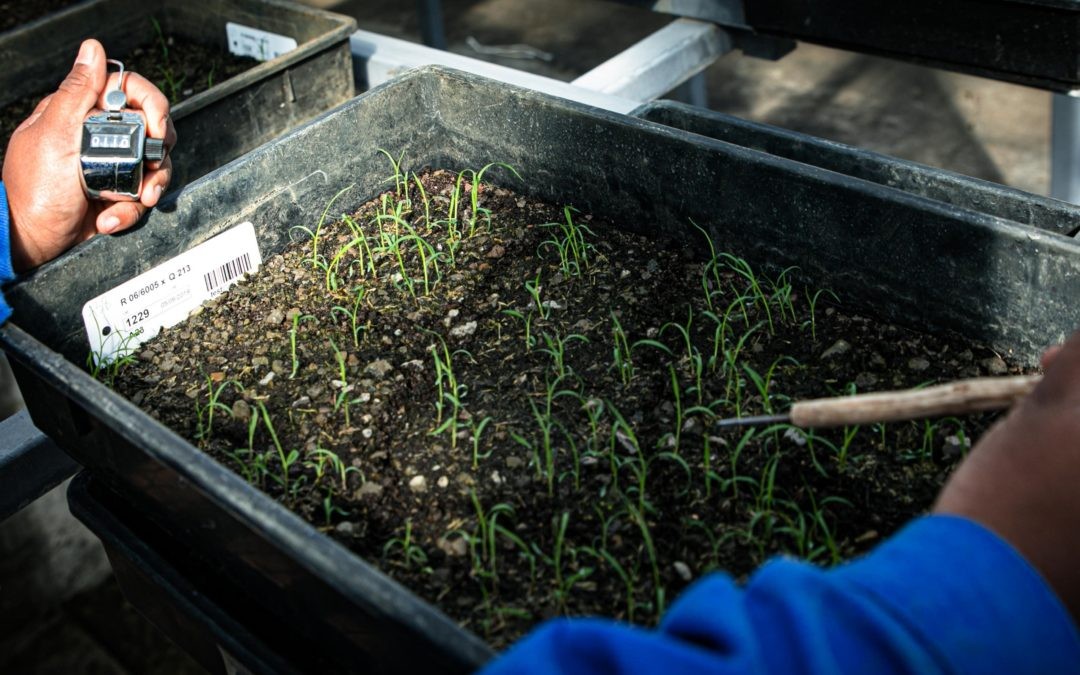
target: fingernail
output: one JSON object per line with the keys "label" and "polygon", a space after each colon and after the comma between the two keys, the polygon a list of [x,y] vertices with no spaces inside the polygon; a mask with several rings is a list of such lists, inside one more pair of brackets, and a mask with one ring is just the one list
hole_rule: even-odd
{"label": "fingernail", "polygon": [[93,61],[93,49],[92,44],[88,41],[84,41],[81,46],[75,63],[79,64],[90,65]]}
{"label": "fingernail", "polygon": [[154,187],[154,191],[156,196],[159,200],[163,192],[163,186],[159,185],[155,185]]}
{"label": "fingernail", "polygon": [[106,216],[101,222],[101,228],[103,232],[108,233],[116,229],[120,224],[120,219],[115,216]]}

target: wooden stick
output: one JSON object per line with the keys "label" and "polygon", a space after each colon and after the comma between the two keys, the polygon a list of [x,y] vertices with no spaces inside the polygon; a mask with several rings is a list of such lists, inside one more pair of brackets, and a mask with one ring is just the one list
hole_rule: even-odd
{"label": "wooden stick", "polygon": [[972,378],[924,388],[807,400],[793,404],[790,411],[791,423],[803,428],[840,426],[925,418],[947,415],[959,415],[982,411],[1005,409],[1030,392],[1041,379],[1041,375]]}

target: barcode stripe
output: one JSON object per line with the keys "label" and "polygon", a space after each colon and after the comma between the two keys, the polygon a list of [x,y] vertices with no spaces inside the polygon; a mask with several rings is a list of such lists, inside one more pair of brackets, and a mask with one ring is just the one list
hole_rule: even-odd
{"label": "barcode stripe", "polygon": [[204,274],[204,280],[206,288],[208,292],[237,278],[249,271],[251,267],[250,254],[245,253],[239,257],[231,260]]}

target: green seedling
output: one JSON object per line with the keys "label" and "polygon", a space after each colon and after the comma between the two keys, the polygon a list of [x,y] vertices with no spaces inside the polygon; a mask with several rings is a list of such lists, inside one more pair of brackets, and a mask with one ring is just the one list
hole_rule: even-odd
{"label": "green seedling", "polygon": [[494,167],[501,167],[507,170],[515,176],[519,181],[523,179],[514,167],[504,163],[498,162],[494,162],[485,166],[478,171],[473,173],[473,180],[471,181],[470,200],[471,210],[468,237],[475,236],[477,226],[481,213],[485,217],[487,229],[490,230],[491,222],[491,214],[490,210],[479,206],[479,193],[482,179],[485,173],[490,169]]}
{"label": "green seedling", "polygon": [[232,416],[232,409],[219,401],[220,396],[229,385],[239,392],[243,392],[244,388],[239,381],[232,379],[224,380],[215,388],[213,378],[206,376],[208,401],[205,406],[201,406],[197,397],[195,401],[197,424],[196,438],[208,442],[212,436],[215,410],[222,412],[230,417]]}
{"label": "green seedling", "polygon": [[502,311],[503,314],[522,321],[524,328],[524,338],[526,351],[531,351],[536,343],[535,339],[532,335],[532,323],[534,314],[531,310],[527,315],[519,310],[507,309]]}
{"label": "green seedling", "polygon": [[808,295],[809,315],[809,319],[802,324],[803,329],[808,325],[811,330],[812,340],[817,342],[816,329],[817,305],[822,294],[827,294],[831,296],[834,303],[839,303],[839,299],[835,293],[827,289],[819,289],[812,295]]}
{"label": "green seedling", "polygon": [[260,418],[270,436],[280,462],[280,475],[269,474],[271,478],[280,484],[287,494],[292,495],[290,488],[290,470],[299,458],[299,452],[294,449],[287,453],[285,452],[272,422],[269,412],[262,401],[256,399],[255,404],[257,412],[252,418],[253,422],[249,425],[249,447],[253,443],[254,429],[257,425]]}
{"label": "green seedling", "polygon": [[387,180],[387,182],[393,182],[395,194],[399,199],[408,197],[408,176],[407,172],[402,172],[401,165],[404,158],[404,150],[396,160],[386,149],[379,148],[377,151],[385,156],[390,163],[393,171],[392,175]]}
{"label": "green seedling", "polygon": [[612,325],[613,355],[613,368],[618,372],[624,387],[628,387],[633,379],[634,367],[630,345],[626,333],[613,310],[610,314]]}
{"label": "green seedling", "polygon": [[396,550],[400,558],[392,563],[409,571],[415,566],[425,573],[431,573],[431,569],[427,566],[428,558],[424,549],[413,540],[411,519],[406,519],[403,536],[390,539],[383,545],[383,556],[387,559],[391,559]]}
{"label": "green seedling", "polygon": [[708,232],[691,219],[690,222],[704,237],[709,249],[710,257],[703,269],[701,281],[706,305],[709,311],[714,311],[713,302],[713,295],[722,292],[723,285],[720,273],[720,264],[716,248],[712,239]]}
{"label": "green seedling", "polygon": [[730,254],[721,252],[718,256],[725,261],[727,266],[738,275],[744,278],[749,284],[749,294],[755,304],[759,305],[766,314],[766,321],[769,328],[770,334],[775,334],[775,329],[769,299],[762,288],[756,275],[747,261]]}
{"label": "green seedling", "polygon": [[561,271],[567,276],[581,276],[589,267],[589,254],[593,247],[586,239],[585,235],[593,236],[592,232],[587,226],[574,222],[572,214],[578,211],[572,207],[566,206],[564,210],[565,221],[557,223],[548,223],[541,225],[545,227],[558,228],[558,232],[549,239],[540,244],[538,252],[548,248],[554,248],[559,257]]}
{"label": "green seedling", "polygon": [[525,287],[533,302],[541,319],[547,320],[550,316],[551,308],[542,301],[541,296],[542,289],[541,280],[542,271],[538,270],[535,277],[531,280],[527,279],[524,283]]}
{"label": "green seedling", "polygon": [[292,363],[292,367],[289,378],[295,378],[299,368],[299,361],[297,353],[297,341],[299,326],[301,322],[308,321],[315,321],[317,324],[317,319],[311,315],[297,314],[293,316],[292,326],[289,332],[290,342],[290,351]]}
{"label": "green seedling", "polygon": [[[436,428],[431,431],[430,435],[437,435],[445,432],[450,434],[452,448],[456,448],[463,400],[467,392],[467,387],[459,382],[454,371],[453,359],[461,354],[472,360],[471,354],[462,348],[451,352],[444,338],[440,334],[425,330],[435,336],[439,344],[428,347],[435,365],[437,394],[436,407],[437,413]],[[450,413],[444,416],[446,402],[451,405]]]}
{"label": "green seedling", "polygon": [[350,410],[350,406],[360,401],[357,399],[349,400],[349,394],[353,391],[354,387],[348,383],[346,363],[348,358],[344,351],[340,350],[333,338],[328,338],[334,354],[334,359],[338,369],[339,378],[334,385],[339,387],[339,391],[335,398],[334,407],[335,413],[344,407],[344,415],[346,428],[351,428]]}
{"label": "green seedling", "polygon": [[588,338],[580,334],[570,334],[564,337],[557,332],[551,334],[544,332],[541,336],[546,346],[539,350],[551,356],[553,371],[559,381],[573,374],[573,369],[568,367],[565,362],[566,347],[572,342],[577,341],[587,343]]}
{"label": "green seedling", "polygon": [[484,430],[492,420],[491,416],[486,416],[477,422],[474,417],[470,420],[471,430],[472,456],[472,468],[474,471],[478,470],[480,459],[485,459],[491,456],[492,450],[488,450],[488,453],[480,454],[480,439]]}
{"label": "green seedling", "polygon": [[366,293],[366,289],[362,286],[358,286],[354,291],[352,308],[348,308],[338,305],[333,306],[331,310],[331,316],[341,315],[348,320],[353,341],[354,347],[358,349],[360,345],[360,333],[370,327],[370,322],[367,324],[360,323],[361,314],[359,310]]}

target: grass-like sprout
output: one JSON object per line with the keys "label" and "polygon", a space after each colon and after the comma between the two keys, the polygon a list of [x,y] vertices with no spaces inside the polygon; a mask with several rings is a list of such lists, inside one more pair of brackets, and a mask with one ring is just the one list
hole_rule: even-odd
{"label": "grass-like sprout", "polygon": [[256,399],[255,404],[257,412],[253,419],[253,423],[249,425],[249,445],[253,441],[254,431],[260,417],[265,428],[270,436],[280,462],[281,473],[277,475],[270,474],[271,478],[281,485],[287,495],[291,495],[289,471],[299,458],[299,453],[295,448],[286,454],[284,450],[273,424],[269,413],[263,401]]}
{"label": "grass-like sprout", "polygon": [[358,467],[346,466],[339,455],[330,450],[317,446],[306,458],[304,464],[315,473],[315,480],[312,487],[318,486],[326,476],[331,475],[339,480],[341,491],[348,490],[348,475],[354,473],[359,474],[362,482],[364,482],[364,475]]}
{"label": "grass-like sprout", "polygon": [[501,167],[507,170],[511,173],[520,181],[522,178],[515,168],[507,164],[499,162],[490,163],[479,170],[473,173],[473,180],[471,181],[470,200],[470,205],[471,209],[468,236],[470,237],[475,236],[477,226],[481,213],[486,219],[487,227],[490,231],[491,215],[490,210],[479,206],[479,193],[482,179],[485,173],[490,169],[494,167]]}
{"label": "grass-like sprout", "polygon": [[430,206],[430,201],[425,188],[419,176],[415,173],[413,173],[413,180],[420,195],[421,201],[424,211],[424,225],[430,228],[432,224]]}
{"label": "grass-like sprout", "polygon": [[553,370],[556,376],[560,380],[567,378],[574,371],[566,365],[565,353],[567,346],[573,341],[588,342],[588,338],[583,335],[574,333],[561,337],[558,332],[551,334],[544,332],[541,336],[546,346],[539,349],[551,357]]}
{"label": "grass-like sprout", "polygon": [[334,203],[344,194],[357,185],[353,184],[342,189],[331,198],[324,209],[314,230],[301,225],[297,225],[290,228],[290,232],[296,230],[303,232],[309,236],[312,242],[311,255],[307,260],[315,269],[325,269],[327,264],[324,258],[321,258],[318,252],[318,246],[327,217]]}
{"label": "grass-like sprout", "polygon": [[720,257],[725,260],[729,268],[748,282],[750,294],[756,304],[760,305],[766,316],[766,321],[769,328],[770,334],[775,334],[775,329],[769,299],[762,288],[757,276],[747,261],[730,254],[721,252]]}
{"label": "grass-like sprout", "polygon": [[618,372],[624,387],[629,387],[634,375],[634,367],[630,345],[626,333],[613,310],[610,315],[612,325],[613,355],[613,362],[612,367]]}
{"label": "grass-like sprout", "polygon": [[[712,300],[714,294],[721,292],[722,284],[718,254],[712,238],[706,230],[690,219],[691,225],[697,229],[704,237],[709,249],[710,256],[703,269],[702,276],[702,285],[706,305],[709,311],[714,311]],[[710,289],[710,281],[713,287]]]}
{"label": "grass-like sprout", "polygon": [[574,222],[572,214],[578,211],[572,207],[564,206],[564,222],[546,223],[542,227],[559,228],[557,233],[539,245],[539,251],[548,248],[554,248],[559,256],[561,271],[568,276],[581,276],[589,267],[589,253],[593,247],[587,240],[585,235],[593,236],[592,232],[586,225]]}
{"label": "grass-like sprout", "polygon": [[[144,331],[143,327],[124,335],[111,358],[105,358],[103,345],[99,350],[91,350],[87,356],[86,365],[92,377],[107,384],[110,388],[114,388],[116,379],[125,367],[137,362],[134,352],[139,337]],[[94,318],[97,327],[96,314]],[[96,331],[101,332],[100,326]]]}
{"label": "grass-like sprout", "polygon": [[798,266],[792,266],[785,269],[779,274],[775,280],[769,281],[772,291],[770,295],[771,300],[776,303],[781,321],[785,321],[786,317],[790,317],[791,322],[794,324],[797,320],[796,313],[794,306],[794,287],[789,278],[789,274],[798,269]]}
{"label": "grass-like sprout", "polygon": [[568,555],[576,561],[576,548],[568,546],[566,538],[570,515],[568,511],[563,511],[552,523],[554,538],[554,544],[551,556],[541,555],[545,563],[551,566],[555,579],[555,595],[560,611],[566,612],[569,597],[573,588],[577,583],[591,575],[593,571],[592,567],[565,568],[566,559]]}
{"label": "grass-like sprout", "polygon": [[664,611],[666,593],[661,579],[658,559],[649,524],[643,511],[638,508],[630,501],[626,499],[625,506],[632,520],[638,527],[641,534],[652,573],[655,603],[654,612],[655,616],[661,616]]}
{"label": "grass-like sprout", "polygon": [[158,45],[162,54],[162,62],[158,67],[158,71],[161,77],[159,89],[166,94],[170,102],[174,104],[180,100],[182,93],[182,87],[187,76],[177,77],[172,67],[168,45],[161,24],[152,16],[151,22],[156,35]]}
{"label": "grass-like sprout", "polygon": [[358,286],[354,291],[354,300],[351,308],[338,305],[333,306],[331,310],[331,316],[341,315],[348,320],[353,343],[355,348],[359,348],[360,342],[360,333],[368,327],[364,324],[360,323],[360,319],[362,315],[359,310],[364,298],[366,294],[366,289],[362,286]]}
{"label": "grass-like sprout", "polygon": [[377,151],[385,156],[390,163],[393,171],[392,175],[386,181],[393,182],[395,194],[399,199],[403,197],[408,198],[408,173],[401,170],[401,165],[404,158],[404,150],[396,160],[387,150],[380,148]]}
{"label": "grass-like sprout", "polygon": [[220,411],[231,417],[232,409],[219,401],[220,396],[229,385],[239,392],[243,392],[244,388],[239,381],[232,379],[223,380],[216,388],[211,376],[206,376],[208,399],[206,406],[201,406],[197,396],[195,402],[197,425],[196,438],[207,442],[212,436],[215,410]]}
{"label": "grass-like sprout", "polygon": [[339,388],[338,393],[335,398],[334,409],[335,413],[344,407],[344,415],[346,428],[351,428],[350,409],[351,405],[357,402],[357,399],[349,400],[349,394],[353,391],[354,387],[348,383],[347,370],[346,366],[347,356],[345,352],[339,348],[333,338],[328,338],[334,353],[334,357],[335,363],[338,369],[339,379],[333,384]]}
{"label": "grass-like sprout", "polygon": [[480,454],[480,439],[484,430],[492,421],[491,416],[485,416],[477,422],[475,418],[470,419],[472,452],[472,468],[474,471],[478,470],[480,459],[485,459],[491,455],[491,449],[486,453]]}
{"label": "grass-like sprout", "polygon": [[299,369],[299,360],[297,352],[297,341],[300,323],[307,321],[315,321],[317,324],[317,319],[313,315],[299,314],[293,315],[292,326],[289,331],[291,360],[292,362],[292,367],[289,378],[291,379],[295,377]]}
{"label": "grass-like sprout", "polygon": [[536,276],[532,279],[525,280],[524,285],[534,304],[540,317],[545,320],[550,317],[551,307],[543,302],[541,298],[542,288],[541,279],[542,271],[538,270]]}
{"label": "grass-like sprout", "polygon": [[400,560],[390,562],[410,571],[415,565],[425,573],[431,573],[431,569],[427,567],[428,559],[426,552],[413,540],[411,519],[406,519],[403,536],[392,538],[383,545],[383,557],[390,560],[395,551],[399,551]]}
{"label": "grass-like sprout", "polygon": [[839,299],[835,293],[828,289],[820,289],[811,295],[807,294],[809,309],[809,318],[803,322],[802,327],[810,326],[811,332],[812,340],[817,342],[816,331],[817,305],[822,294],[827,294],[831,296],[834,303],[839,303]]}
{"label": "grass-like sprout", "polygon": [[[444,338],[437,333],[427,330],[438,340],[438,345],[432,344],[429,348],[435,367],[436,374],[435,383],[437,391],[436,409],[437,413],[436,427],[430,433],[434,435],[449,433],[451,440],[451,447],[456,448],[464,396],[467,392],[467,387],[459,382],[455,373],[453,359],[460,354],[472,359],[471,354],[462,348],[451,352]],[[448,414],[443,415],[445,403],[450,403],[451,408]]]}
{"label": "grass-like sprout", "polygon": [[513,318],[521,320],[524,327],[524,339],[526,351],[531,351],[536,344],[535,338],[532,334],[532,323],[534,315],[533,310],[526,314],[518,310],[508,309],[504,309],[502,313]]}

